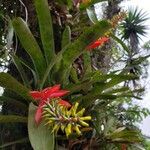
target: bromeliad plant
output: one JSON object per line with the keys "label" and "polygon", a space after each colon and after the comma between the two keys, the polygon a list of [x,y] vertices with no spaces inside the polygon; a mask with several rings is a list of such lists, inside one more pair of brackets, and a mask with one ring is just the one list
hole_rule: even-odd
{"label": "bromeliad plant", "polygon": [[[30,58],[30,65],[27,61],[22,59],[15,54],[11,56],[14,63],[20,74],[23,83],[20,83],[13,77],[7,73],[0,73],[0,86],[16,94],[1,96],[0,98],[2,102],[9,101],[19,105],[20,109],[24,106],[28,107],[28,116],[6,115],[0,115],[0,122],[22,122],[28,124],[28,133],[30,142],[34,150],[51,150],[55,149],[55,145],[60,146],[75,148],[77,146],[73,141],[77,142],[82,148],[89,138],[91,143],[86,145],[92,148],[92,144],[97,143],[101,146],[102,142],[106,143],[111,143],[118,147],[125,143],[135,143],[140,141],[140,139],[137,132],[133,132],[129,129],[117,127],[117,125],[108,129],[107,112],[111,105],[118,104],[119,99],[124,98],[138,97],[129,88],[125,87],[119,86],[120,83],[128,80],[137,79],[137,77],[131,74],[115,73],[104,74],[99,71],[92,68],[91,58],[88,51],[104,44],[112,37],[113,37],[111,32],[116,24],[115,20],[110,21],[104,20],[96,21],[94,25],[87,27],[83,33],[77,38],[79,39],[71,41],[71,32],[69,27],[67,26],[62,35],[62,50],[57,54],[54,45],[53,24],[47,0],[34,0],[36,10],[38,19],[42,46],[42,51],[41,49],[26,23],[22,18],[14,18],[12,21],[13,28],[22,46]],[[82,55],[84,64],[82,76],[79,76],[74,66],[75,60]],[[83,11],[97,1],[80,3],[80,9]],[[64,145],[56,143],[62,138],[65,140]],[[31,73],[32,77],[28,75],[26,70]],[[63,100],[64,95],[68,100]],[[19,100],[15,99],[17,94]],[[127,137],[127,136],[130,136],[130,142]],[[66,90],[60,90],[61,87]],[[47,86],[49,88],[42,89]],[[104,117],[100,114],[105,114]],[[83,141],[81,144],[80,140]]]}
{"label": "bromeliad plant", "polygon": [[[91,116],[89,116],[83,117],[83,112],[84,114],[85,110],[84,108],[78,112],[77,111],[77,110],[79,103],[75,102],[77,103],[73,106],[72,106],[66,101],[61,99],[60,97],[63,96],[69,92],[69,91],[64,90],[60,90],[60,85],[55,85],[55,86],[47,88],[39,92],[40,91],[31,91],[30,93],[33,98],[33,99],[38,100],[40,101],[37,108],[35,116],[35,121],[38,125],[41,121],[43,117],[46,122],[46,124],[52,127],[53,128],[52,132],[56,131],[56,134],[60,127],[63,132],[65,130],[67,137],[75,130],[79,136],[80,134],[81,136],[81,130],[80,132],[79,127],[81,127],[81,125],[86,127],[90,126],[83,120],[91,120]],[[69,111],[68,109],[71,107],[71,108]]]}

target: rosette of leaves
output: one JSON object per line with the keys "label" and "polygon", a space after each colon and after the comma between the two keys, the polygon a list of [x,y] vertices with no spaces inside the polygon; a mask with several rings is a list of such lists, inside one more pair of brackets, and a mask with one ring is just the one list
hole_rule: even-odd
{"label": "rosette of leaves", "polygon": [[86,128],[84,127],[89,127],[89,124],[85,121],[87,121],[91,120],[91,116],[83,116],[84,112],[85,112],[85,108],[82,108],[82,109],[78,111],[78,108],[79,104],[77,101],[68,111],[68,108],[63,106],[58,103],[59,100],[57,99],[53,100],[49,101],[51,102],[47,102],[43,108],[43,117],[46,123],[45,125],[52,127],[52,132],[53,132],[57,133],[60,128],[64,133],[65,131],[66,136],[68,137],[70,134],[75,133],[79,136],[82,135],[81,129]]}

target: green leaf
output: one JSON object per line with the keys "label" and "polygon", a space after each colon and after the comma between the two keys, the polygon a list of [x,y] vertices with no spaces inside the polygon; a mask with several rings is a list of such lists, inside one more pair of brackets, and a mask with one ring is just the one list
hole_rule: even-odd
{"label": "green leaf", "polygon": [[67,45],[71,43],[71,30],[69,26],[66,26],[66,27],[63,33],[62,40],[62,49],[66,47]]}
{"label": "green leaf", "polygon": [[[83,57],[84,63],[83,61],[84,65],[84,76],[85,76],[89,74],[92,72],[92,68],[91,63],[92,65],[91,60],[91,58],[90,53],[83,52],[85,53],[83,53]],[[84,77],[83,78],[84,80]]]}
{"label": "green leaf", "polygon": [[51,131],[49,131],[49,129],[45,126],[43,122],[38,125],[35,122],[34,118],[37,107],[31,103],[29,107],[28,125],[28,129],[29,137],[31,144],[34,150],[54,150],[54,134],[51,133]]}
{"label": "green leaf", "polygon": [[20,116],[14,115],[0,115],[0,123],[7,123],[12,122],[15,123],[13,122],[27,123],[27,117]]}
{"label": "green leaf", "polygon": [[94,7],[90,7],[86,9],[86,11],[88,15],[88,16],[92,23],[96,23],[98,21],[95,11],[95,7],[93,6]]}
{"label": "green leaf", "polygon": [[12,20],[12,23],[15,31],[22,45],[26,51],[30,56],[33,62],[37,75],[39,79],[40,80],[43,76],[45,72],[46,68],[46,63],[42,53],[38,44],[32,34],[26,23],[20,18],[16,18]]}
{"label": "green leaf", "polygon": [[20,83],[14,78],[10,75],[7,73],[2,73],[4,72],[0,73],[0,86],[4,88],[8,89],[16,93],[22,97],[27,101],[30,102],[28,101],[32,101],[32,99],[29,94],[29,89],[28,89]]}
{"label": "green leaf", "polygon": [[[33,81],[36,88],[38,84],[38,80],[36,74],[36,73],[33,66],[31,66],[33,65],[27,62],[27,61],[20,58],[18,58],[21,64],[27,68],[31,71],[33,76]],[[17,56],[16,55],[16,57],[17,57]]]}
{"label": "green leaf", "polygon": [[49,8],[48,1],[46,0],[34,0],[34,2],[36,9],[38,19],[40,30],[41,38],[43,46],[45,57],[48,65],[52,60],[52,58],[53,58],[55,54],[54,39],[53,31],[52,20]]}
{"label": "green leaf", "polygon": [[30,88],[30,84],[27,78],[27,76],[21,63],[19,58],[18,57],[14,55],[12,58],[13,61],[21,76],[23,83],[26,87]]}
{"label": "green leaf", "polygon": [[20,108],[24,110],[27,110],[28,108],[28,106],[19,100],[14,99],[9,97],[4,96],[0,96],[0,102],[6,102],[11,104],[14,105],[14,106],[19,108],[20,110]]}
{"label": "green leaf", "polygon": [[[59,76],[60,76],[62,75],[58,73],[59,69],[60,67],[61,69],[61,63],[59,60],[58,63],[56,63],[54,67],[53,66],[51,73],[50,71],[50,76],[52,84],[55,84],[59,82]],[[69,26],[66,26],[66,27],[63,33],[62,38],[61,45],[62,49],[66,48],[68,44],[69,45],[71,42],[71,31]],[[62,58],[62,55],[61,55],[58,57]]]}
{"label": "green leaf", "polygon": [[92,85],[91,82],[85,81],[86,82],[81,82],[74,84],[68,84],[65,88],[69,90],[71,92],[68,94],[71,94],[75,92],[79,92],[84,89],[91,86]]}
{"label": "green leaf", "polygon": [[127,91],[131,92],[130,91],[129,87],[122,87],[113,89],[107,91],[107,93],[111,94],[123,92],[126,93]]}
{"label": "green leaf", "polygon": [[132,60],[132,65],[130,66],[135,66],[140,64],[146,60],[146,59],[150,57],[150,55],[146,55],[146,56],[141,57],[143,56],[141,56],[137,58],[133,59]]}
{"label": "green leaf", "polygon": [[139,77],[135,75],[131,74],[125,75],[121,73],[120,74],[115,76],[115,78],[112,78],[106,85],[104,89],[106,89],[114,86],[120,83],[125,81],[139,79]]}
{"label": "green leaf", "polygon": [[118,42],[127,53],[130,53],[130,50],[129,49],[122,40],[117,37],[113,34],[109,34],[114,40]]}
{"label": "green leaf", "polygon": [[117,129],[112,133],[107,136],[107,138],[112,140],[114,142],[125,142],[134,143],[141,142],[141,138],[142,139],[139,133],[135,130],[128,130],[123,127],[121,127]]}
{"label": "green leaf", "polygon": [[[60,52],[55,56],[53,58],[51,62],[48,66],[46,70],[42,80],[41,81],[40,85],[40,89],[42,89],[45,83],[46,79],[47,79],[49,74],[51,70],[57,62],[58,63],[59,63],[62,58],[62,51]],[[57,65],[58,65],[59,64],[57,64]]]}
{"label": "green leaf", "polygon": [[73,67],[72,66],[70,73],[70,77],[71,81],[75,82],[73,83],[78,83],[79,81],[77,73],[77,70]]}
{"label": "green leaf", "polygon": [[0,148],[3,148],[8,147],[12,145],[23,143],[25,143],[29,142],[29,139],[28,138],[25,138],[11,142],[6,143],[0,146]]}

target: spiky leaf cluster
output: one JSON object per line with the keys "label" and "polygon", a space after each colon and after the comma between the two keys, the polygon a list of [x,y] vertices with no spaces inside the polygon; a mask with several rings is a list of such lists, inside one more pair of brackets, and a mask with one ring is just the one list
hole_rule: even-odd
{"label": "spiky leaf cluster", "polygon": [[80,104],[76,102],[69,110],[65,106],[59,105],[58,100],[52,100],[49,102],[47,102],[43,109],[43,117],[45,121],[48,126],[52,127],[52,132],[53,132],[57,133],[60,128],[64,133],[65,131],[66,136],[68,137],[70,134],[75,133],[78,135],[82,135],[81,129],[82,129],[89,126],[89,124],[85,121],[87,121],[91,120],[91,116],[83,116],[85,109],[84,108],[79,111],[77,111],[79,105]]}

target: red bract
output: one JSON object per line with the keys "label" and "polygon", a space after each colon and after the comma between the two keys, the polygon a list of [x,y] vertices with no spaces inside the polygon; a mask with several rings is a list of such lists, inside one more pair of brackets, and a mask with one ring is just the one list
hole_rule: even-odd
{"label": "red bract", "polygon": [[99,46],[103,45],[103,44],[109,40],[109,38],[107,37],[102,37],[100,38],[96,41],[87,46],[87,48],[85,49],[90,50],[96,48]]}
{"label": "red bract", "polygon": [[59,103],[59,104],[68,108],[72,107],[71,106],[71,104],[64,100],[60,100]]}
{"label": "red bract", "polygon": [[[40,91],[31,91],[30,94],[32,97],[34,99],[39,101],[39,105],[36,112],[35,116],[35,120],[38,125],[41,121],[42,117],[42,113],[43,105],[45,105],[46,102],[53,98],[58,98],[63,96],[67,94],[70,91],[64,90],[60,90],[60,85],[54,85],[56,86],[45,88],[44,90]],[[71,107],[70,103],[66,102],[68,101],[61,100],[60,99],[59,104],[68,108]]]}

